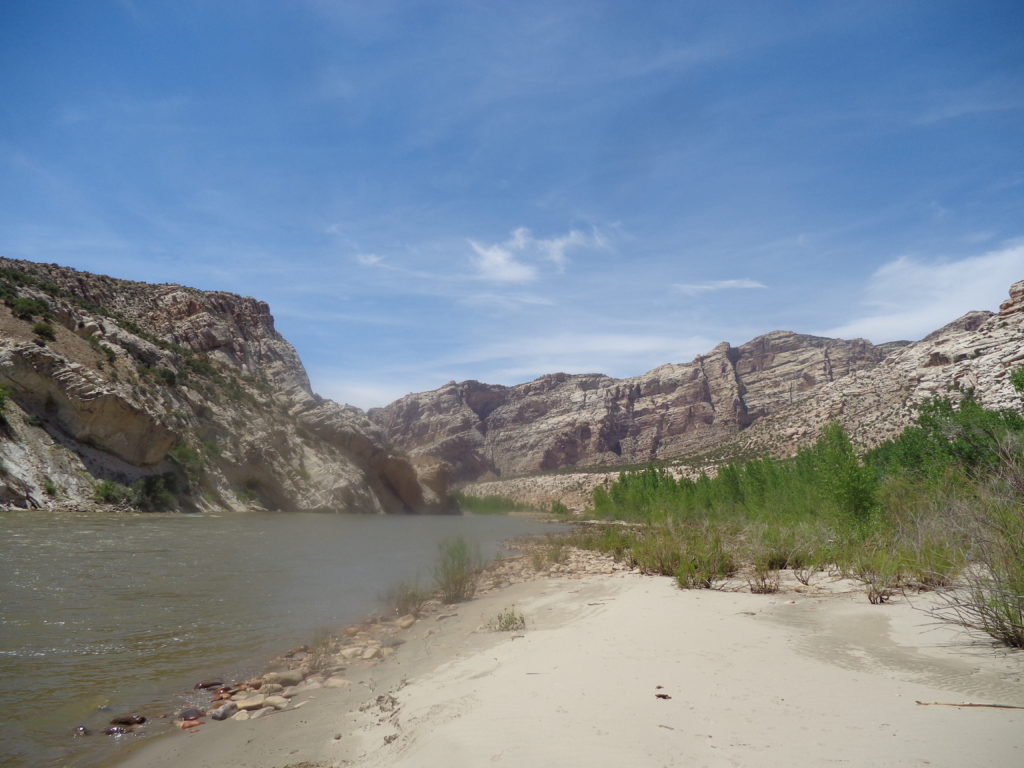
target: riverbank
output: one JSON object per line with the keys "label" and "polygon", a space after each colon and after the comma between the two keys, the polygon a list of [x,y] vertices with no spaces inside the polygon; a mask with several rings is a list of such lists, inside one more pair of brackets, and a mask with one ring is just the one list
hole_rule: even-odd
{"label": "riverbank", "polygon": [[[387,658],[349,659],[333,684],[319,679],[282,709],[255,720],[215,722],[145,744],[118,764],[126,768],[167,767],[325,768],[329,766],[614,765],[907,765],[1007,765],[1024,763],[1024,709],[948,706],[952,704],[997,704],[1024,707],[1024,657],[935,624],[916,607],[931,598],[925,595],[873,607],[853,584],[823,577],[809,589],[792,585],[776,595],[677,589],[670,579],[613,570],[612,562],[574,553],[586,566],[558,565],[531,580],[498,586],[529,571],[527,557],[490,577],[497,585],[472,601],[434,611],[404,629],[384,631],[396,640]],[[525,631],[496,632],[486,626],[512,606],[526,621]]]}

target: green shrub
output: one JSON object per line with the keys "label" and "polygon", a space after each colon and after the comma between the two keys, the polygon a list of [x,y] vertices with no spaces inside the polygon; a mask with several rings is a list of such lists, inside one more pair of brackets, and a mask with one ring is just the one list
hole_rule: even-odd
{"label": "green shrub", "polygon": [[435,585],[439,591],[442,601],[447,604],[468,600],[475,594],[481,560],[479,554],[471,550],[465,539],[460,536],[442,541],[439,545],[439,559],[434,572]]}
{"label": "green shrub", "polygon": [[533,507],[499,495],[489,495],[480,497],[462,494],[457,492],[452,494],[452,498],[463,513],[483,515],[492,514],[506,514],[519,511],[536,511]]}
{"label": "green shrub", "polygon": [[168,386],[173,387],[178,385],[178,377],[175,371],[169,368],[163,367],[158,367],[153,372],[158,381]]}
{"label": "green shrub", "polygon": [[94,488],[94,498],[97,502],[111,504],[127,503],[131,500],[133,495],[131,489],[119,483],[113,481],[105,480],[96,484]]}
{"label": "green shrub", "polygon": [[162,511],[172,508],[176,501],[175,493],[176,483],[174,476],[169,473],[159,475],[150,475],[140,479],[132,487],[132,502],[137,508],[148,511]]}
{"label": "green shrub", "polygon": [[7,302],[15,316],[23,320],[30,321],[36,316],[47,316],[49,312],[49,306],[47,302],[41,299],[24,297],[18,297]]}
{"label": "green shrub", "polygon": [[488,625],[492,631],[521,631],[526,629],[526,622],[525,617],[512,606],[499,613]]}
{"label": "green shrub", "polygon": [[44,339],[52,341],[56,339],[55,328],[51,323],[44,321],[40,321],[33,324],[32,332],[37,336]]}
{"label": "green shrub", "polygon": [[395,615],[400,616],[411,615],[418,616],[424,605],[430,598],[430,592],[421,588],[417,583],[403,581],[391,588],[387,593],[385,599]]}
{"label": "green shrub", "polygon": [[709,525],[692,528],[687,538],[685,556],[674,574],[678,584],[685,588],[712,588],[715,582],[733,575],[737,568],[737,561],[721,531]]}
{"label": "green shrub", "polygon": [[570,511],[566,505],[559,501],[553,501],[550,506],[548,513],[553,516],[560,517],[566,517],[570,515]]}

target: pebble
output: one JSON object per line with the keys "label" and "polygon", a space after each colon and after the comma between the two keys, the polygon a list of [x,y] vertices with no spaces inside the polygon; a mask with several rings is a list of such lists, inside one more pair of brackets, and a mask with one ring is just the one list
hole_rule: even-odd
{"label": "pebble", "polygon": [[334,676],[326,680],[323,685],[328,688],[344,688],[351,685],[351,681],[339,676]]}
{"label": "pebble", "polygon": [[413,625],[416,621],[416,617],[411,614],[408,614],[397,619],[395,623],[399,628],[403,629],[407,629]]}
{"label": "pebble", "polygon": [[301,682],[306,677],[306,673],[300,668],[291,669],[268,673],[264,678],[264,682],[279,684],[283,686],[295,685]]}
{"label": "pebble", "polygon": [[244,697],[246,698],[235,699],[234,702],[240,710],[256,710],[264,706],[267,697],[262,694],[255,694]]}
{"label": "pebble", "polygon": [[185,721],[194,721],[200,719],[206,714],[204,710],[197,708],[187,708],[177,714],[178,719]]}
{"label": "pebble", "polygon": [[354,646],[343,649],[340,654],[345,660],[352,660],[361,656],[364,650],[362,647]]}
{"label": "pebble", "polygon": [[283,696],[275,695],[267,696],[264,705],[266,707],[271,707],[277,710],[283,709],[287,707],[289,703],[288,699]]}
{"label": "pebble", "polygon": [[240,711],[233,715],[230,719],[234,721],[244,721],[250,719],[250,713],[247,711]]}
{"label": "pebble", "polygon": [[380,655],[380,646],[368,646],[364,651],[360,657],[363,660],[370,660],[376,658]]}
{"label": "pebble", "polygon": [[250,720],[258,719],[268,715],[275,711],[273,707],[266,707],[268,708],[263,708],[250,712]]}
{"label": "pebble", "polygon": [[237,713],[239,711],[236,702],[228,701],[210,712],[210,716],[215,720],[221,721],[226,719]]}

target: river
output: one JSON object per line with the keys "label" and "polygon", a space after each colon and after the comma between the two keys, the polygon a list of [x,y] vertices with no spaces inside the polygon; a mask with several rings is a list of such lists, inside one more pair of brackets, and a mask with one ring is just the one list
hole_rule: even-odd
{"label": "river", "polygon": [[[485,559],[499,554],[502,540],[555,529],[536,520],[504,516],[380,516],[253,513],[227,516],[160,514],[60,514],[21,511],[0,513],[0,702],[0,766],[85,766],[110,757],[122,738],[98,734],[114,714],[131,711],[155,716],[190,702],[188,692],[196,680],[212,677],[235,679],[257,672],[272,655],[311,639],[318,631],[337,629],[381,608],[381,596],[397,582],[416,580],[428,586],[441,539],[459,535],[480,548]],[[94,729],[91,737],[72,736],[78,724]]]}

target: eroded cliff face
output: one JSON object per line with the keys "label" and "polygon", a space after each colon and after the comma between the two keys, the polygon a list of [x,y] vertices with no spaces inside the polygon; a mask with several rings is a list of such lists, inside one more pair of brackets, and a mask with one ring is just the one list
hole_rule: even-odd
{"label": "eroded cliff face", "polygon": [[554,374],[514,387],[493,386],[474,381],[450,384],[430,392],[409,395],[384,408],[371,410],[369,416],[396,445],[416,456],[428,456],[448,463],[455,481],[465,482],[577,466],[613,466],[673,458],[712,450],[768,414],[808,398],[823,385],[878,364],[894,346],[876,347],[864,340],[847,341],[776,331],[734,348],[725,342],[689,363],[664,365],[635,378],[615,379],[606,376]]}
{"label": "eroded cliff face", "polygon": [[[436,465],[421,459],[418,469],[388,446],[384,433],[358,410],[315,396],[294,348],[278,334],[266,303],[226,293],[124,281],[51,265],[0,259],[0,289],[7,303],[0,306],[0,384],[8,393],[0,439],[0,502],[24,506],[80,505],[92,499],[97,482],[107,480],[127,486],[159,478],[162,487],[173,488],[174,506],[187,509],[244,509],[256,506],[282,510],[404,512],[444,507],[445,477]],[[50,332],[35,325],[49,315]]]}
{"label": "eroded cliff face", "polygon": [[833,420],[842,424],[858,447],[867,449],[896,436],[915,419],[918,404],[932,397],[948,397],[956,401],[970,389],[984,406],[995,409],[1020,409],[1022,400],[1009,381],[1011,371],[1024,364],[1024,280],[1011,285],[1008,300],[1002,303],[998,313],[972,311],[916,342],[897,349],[880,364],[825,384],[797,406],[784,406],[746,431],[732,449],[738,453],[769,453],[780,456],[793,454],[799,447],[815,442],[824,426]]}
{"label": "eroded cliff face", "polygon": [[[717,455],[673,464],[666,469],[674,475],[693,478],[701,472],[713,473],[720,461],[742,456],[759,455],[787,456],[816,441],[828,422],[840,421],[858,447],[866,450],[896,435],[914,420],[918,403],[935,396],[957,399],[970,389],[984,406],[996,409],[1022,409],[1022,400],[1009,381],[1011,371],[1024,364],[1024,280],[1011,286],[1009,299],[1002,304],[998,313],[972,311],[914,343],[879,346],[876,351],[888,354],[880,364],[846,368],[846,373],[814,386],[810,381],[802,396],[790,405],[782,395],[789,387],[773,387],[776,394],[764,407],[767,412],[745,429],[716,444]],[[497,495],[542,508],[557,500],[576,512],[589,507],[594,487],[608,487],[618,474],[588,471],[476,482],[461,487],[463,493],[480,496]]]}

